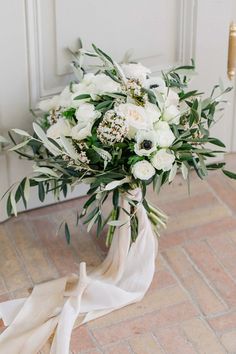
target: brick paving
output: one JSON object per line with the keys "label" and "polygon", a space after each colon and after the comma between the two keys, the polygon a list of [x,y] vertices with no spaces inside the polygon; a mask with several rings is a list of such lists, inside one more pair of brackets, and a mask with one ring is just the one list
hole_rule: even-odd
{"label": "brick paving", "polygon": [[[159,252],[156,264],[156,272],[151,286],[143,301],[114,312],[74,330],[71,346],[71,354],[165,354],[221,354],[225,353],[236,354],[236,181],[230,180],[218,172],[212,172],[207,180],[203,182],[193,175],[189,197],[186,184],[179,175],[173,184],[164,187],[158,197],[149,191],[149,199],[164,210],[169,216],[168,227],[159,240]],[[86,197],[23,213],[0,225],[0,301],[25,296],[34,284],[70,273],[78,271],[79,262],[85,260],[91,268],[101,262],[105,254],[103,238],[97,240],[93,234],[87,234],[84,226],[80,224],[77,229],[74,225],[76,218],[76,210],[81,207]],[[57,232],[58,226],[63,219],[68,219],[72,233],[71,245],[66,244],[63,231]],[[236,154],[227,155],[228,168],[236,170]],[[0,331],[5,329],[0,321]]]}

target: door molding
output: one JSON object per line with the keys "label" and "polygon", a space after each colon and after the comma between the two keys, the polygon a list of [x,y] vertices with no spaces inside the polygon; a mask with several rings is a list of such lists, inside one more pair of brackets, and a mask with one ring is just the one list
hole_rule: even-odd
{"label": "door molding", "polygon": [[[58,57],[60,54],[58,47],[60,41],[58,31],[58,20],[56,14],[57,4],[57,0],[47,0],[47,15],[45,13],[42,0],[25,0],[25,11],[27,43],[27,50],[29,70],[29,76],[30,108],[35,109],[37,102],[53,95],[58,94],[72,77],[70,70],[63,71],[59,66],[58,61]],[[178,24],[178,42],[176,48],[176,63],[167,63],[166,68],[175,65],[190,63],[190,59],[194,57],[195,50],[197,5],[197,0],[178,0],[179,19]],[[45,66],[45,42],[47,42],[48,48],[52,57],[50,61]],[[155,66],[151,68],[155,73],[162,68]],[[46,82],[50,76],[51,82],[50,87],[47,87]],[[42,22],[45,15],[50,17],[50,21],[46,21]],[[44,42],[45,32],[47,32],[46,40]]]}

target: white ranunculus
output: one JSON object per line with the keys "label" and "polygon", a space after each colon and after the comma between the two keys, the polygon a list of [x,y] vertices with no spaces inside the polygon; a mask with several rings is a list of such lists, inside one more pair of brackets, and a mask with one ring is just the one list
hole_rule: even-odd
{"label": "white ranunculus", "polygon": [[145,107],[146,112],[150,119],[150,121],[154,123],[158,121],[161,115],[161,113],[157,106],[156,105],[149,102],[146,103],[144,109]]}
{"label": "white ranunculus", "polygon": [[147,78],[147,75],[151,73],[150,69],[147,68],[140,63],[130,63],[128,64],[121,64],[121,67],[125,75],[128,79],[134,79],[138,80],[142,83],[144,84]]}
{"label": "white ranunculus", "polygon": [[85,124],[81,123],[78,123],[77,125],[72,128],[71,133],[72,139],[78,140],[82,140],[88,138],[86,137],[91,136],[92,124],[92,123]]}
{"label": "white ranunculus", "polygon": [[78,122],[82,121],[86,122],[93,121],[100,116],[100,112],[95,110],[95,106],[89,103],[84,103],[80,105],[76,111],[76,118],[78,121]]}
{"label": "white ranunculus", "polygon": [[156,139],[158,147],[166,148],[171,146],[175,139],[175,137],[173,133],[170,128],[168,123],[163,121],[160,121],[155,124]]}
{"label": "white ranunculus", "polygon": [[46,132],[47,136],[53,139],[56,139],[60,137],[61,135],[66,136],[70,136],[71,134],[71,127],[68,121],[69,120],[67,120],[63,118],[59,118],[57,122],[52,125]]}
{"label": "white ranunculus", "polygon": [[168,121],[166,122],[172,123],[179,124],[180,118],[180,112],[178,108],[174,105],[172,105],[165,108],[163,114],[163,120]]}
{"label": "white ranunculus", "polygon": [[155,172],[155,170],[153,166],[148,161],[144,160],[143,160],[135,163],[132,167],[132,172],[133,176],[137,179],[144,180],[148,180],[154,176]]}
{"label": "white ranunculus", "polygon": [[38,108],[43,111],[45,112],[49,112],[50,110],[59,108],[60,106],[60,97],[61,96],[57,95],[49,99],[41,101],[38,104]]}
{"label": "white ranunculus", "polygon": [[152,127],[152,123],[146,111],[143,107],[130,103],[124,103],[116,107],[116,113],[122,117],[126,118],[129,128],[128,138],[133,138],[138,130],[145,129],[147,130]]}
{"label": "white ranunculus", "polygon": [[156,139],[156,135],[155,131],[151,130],[152,131],[143,130],[139,130],[136,135],[136,143],[134,146],[134,150],[137,155],[142,156],[148,156],[155,151],[156,151],[156,146],[157,144]]}
{"label": "white ranunculus", "polygon": [[158,151],[157,151],[153,157],[151,158],[151,162],[154,167],[158,170],[168,171],[171,170],[173,162],[175,161],[175,157],[170,151],[169,153],[166,149],[162,149]]}

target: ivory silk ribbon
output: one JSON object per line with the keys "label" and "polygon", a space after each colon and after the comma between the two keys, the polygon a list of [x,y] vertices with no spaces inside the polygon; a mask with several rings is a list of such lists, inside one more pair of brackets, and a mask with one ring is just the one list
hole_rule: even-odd
{"label": "ivory silk ribbon", "polygon": [[[69,354],[70,339],[73,328],[127,305],[140,301],[150,286],[155,270],[155,261],[157,250],[157,242],[145,209],[141,202],[137,209],[137,215],[139,223],[138,237],[135,242],[131,243],[131,234],[129,217],[121,208],[120,219],[124,221],[124,225],[117,229],[107,256],[98,268],[87,275],[85,263],[81,263],[79,276],[74,274],[70,276],[40,284],[35,286],[30,296],[26,299],[11,300],[0,304],[0,317],[8,327],[0,336],[0,354],[34,354],[38,353],[49,354]],[[129,204],[127,198],[140,202],[142,198],[140,189],[130,191],[131,194],[122,196],[121,205],[125,210],[129,210]]]}

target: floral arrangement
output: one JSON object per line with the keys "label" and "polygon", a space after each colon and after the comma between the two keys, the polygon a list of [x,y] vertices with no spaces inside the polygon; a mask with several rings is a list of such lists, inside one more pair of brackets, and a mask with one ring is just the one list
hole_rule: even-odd
{"label": "floral arrangement", "polygon": [[[87,51],[81,46],[74,55],[73,67],[77,80],[71,83],[58,95],[39,103],[40,113],[33,124],[34,134],[18,129],[13,129],[14,134],[9,134],[14,145],[10,150],[16,152],[23,158],[34,161],[34,173],[9,188],[7,206],[8,214],[17,213],[17,204],[21,199],[27,207],[30,187],[37,187],[39,199],[43,202],[46,194],[52,192],[57,197],[62,193],[66,196],[69,188],[73,188],[81,182],[89,184],[88,197],[82,212],[78,215],[78,219],[83,217],[89,231],[96,223],[98,235],[108,224],[107,244],[110,244],[116,228],[123,224],[119,219],[120,207],[120,196],[126,192],[131,212],[130,216],[132,240],[136,240],[138,229],[138,220],[136,216],[137,203],[128,197],[129,191],[139,187],[142,192],[142,203],[146,210],[155,232],[159,236],[159,227],[165,225],[166,218],[164,214],[146,200],[146,187],[151,183],[157,193],[163,184],[172,182],[179,169],[185,180],[189,181],[189,170],[194,169],[200,178],[207,177],[208,170],[222,169],[225,163],[207,164],[207,158],[216,156],[225,146],[220,140],[211,136],[209,130],[222,110],[222,95],[230,90],[216,84],[209,98],[196,90],[188,91],[188,82],[194,70],[194,64],[174,68],[154,78],[149,69],[138,63],[125,60],[119,64],[93,44],[93,51]],[[102,207],[110,194],[112,198],[113,208],[108,216],[103,216]],[[83,60],[87,57],[94,59],[95,65],[86,66]],[[70,232],[66,222],[65,231],[68,242],[70,238]],[[22,136],[20,143],[16,141],[15,134]],[[235,178],[235,174],[222,170],[230,177]]]}

